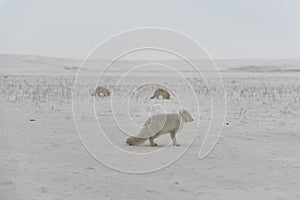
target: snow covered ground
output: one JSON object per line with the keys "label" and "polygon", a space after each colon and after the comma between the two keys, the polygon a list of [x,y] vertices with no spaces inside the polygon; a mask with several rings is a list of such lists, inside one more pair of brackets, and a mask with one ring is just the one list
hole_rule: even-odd
{"label": "snow covered ground", "polygon": [[[268,67],[277,66],[274,71],[267,69],[268,73],[260,72],[251,67],[250,72],[238,64],[225,64],[221,66],[227,97],[227,112],[221,137],[212,152],[202,160],[197,157],[210,119],[210,92],[217,95],[221,93],[218,86],[207,89],[204,82],[198,79],[194,72],[187,72],[183,75],[193,87],[200,102],[199,130],[193,143],[189,146],[193,139],[196,123],[186,124],[176,139],[182,146],[176,147],[169,145],[170,140],[167,135],[157,139],[158,147],[150,147],[148,142],[138,147],[126,146],[125,141],[127,137],[118,127],[131,131],[133,135],[137,132],[132,121],[139,127],[147,119],[148,115],[165,110],[169,112],[178,112],[181,106],[187,108],[196,119],[199,114],[198,109],[191,93],[178,77],[164,74],[160,76],[155,72],[138,72],[128,75],[125,82],[116,86],[116,81],[122,73],[117,68],[105,77],[105,86],[114,92],[113,107],[109,98],[94,98],[90,96],[95,87],[87,74],[85,83],[80,82],[81,93],[76,96],[79,102],[87,101],[88,106],[95,101],[96,114],[104,131],[112,142],[121,149],[135,153],[146,153],[157,151],[149,168],[162,165],[169,159],[181,154],[183,150],[188,149],[175,163],[155,172],[140,174],[123,173],[103,165],[90,154],[82,144],[88,144],[80,140],[73,120],[72,105],[72,88],[80,61],[34,57],[5,55],[0,58],[0,157],[0,199],[8,200],[27,199],[175,199],[300,199],[300,123],[300,73],[294,70],[298,65],[287,66],[284,71],[278,71],[278,67],[284,64],[270,64]],[[112,149],[103,145],[95,138],[94,145],[99,144],[99,149],[93,148],[106,161],[115,166],[119,165],[128,169],[137,169],[147,162],[147,153],[143,158],[144,162],[131,162],[130,158],[116,155]],[[149,101],[156,85],[146,85],[133,92],[142,83],[158,79],[164,80],[174,93],[183,99],[179,103],[175,97],[166,101],[161,100]],[[74,117],[79,117],[86,132],[95,130],[93,116],[80,113]],[[214,86],[215,76],[207,80]],[[242,66],[252,66],[251,61]],[[217,119],[223,116],[216,113]],[[238,70],[229,70],[232,66]],[[211,127],[212,132],[217,127]]]}

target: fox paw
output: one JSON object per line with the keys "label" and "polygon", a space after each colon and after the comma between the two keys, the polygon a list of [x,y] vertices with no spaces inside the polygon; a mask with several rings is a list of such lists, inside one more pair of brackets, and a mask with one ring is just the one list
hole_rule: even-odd
{"label": "fox paw", "polygon": [[176,144],[173,146],[182,146],[180,144]]}
{"label": "fox paw", "polygon": [[154,147],[157,147],[158,146],[157,143],[155,143],[150,146]]}

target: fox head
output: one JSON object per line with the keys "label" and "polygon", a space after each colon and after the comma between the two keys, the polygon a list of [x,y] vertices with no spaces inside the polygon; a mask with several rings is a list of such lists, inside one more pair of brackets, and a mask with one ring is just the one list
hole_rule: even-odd
{"label": "fox head", "polygon": [[190,122],[194,121],[194,120],[191,115],[187,110],[183,109],[180,111],[180,115],[181,115],[184,122]]}

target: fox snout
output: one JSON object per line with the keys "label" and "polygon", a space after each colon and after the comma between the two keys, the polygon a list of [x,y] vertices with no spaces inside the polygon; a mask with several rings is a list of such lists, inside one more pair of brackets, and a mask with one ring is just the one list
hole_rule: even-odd
{"label": "fox snout", "polygon": [[191,118],[190,117],[189,122],[193,122],[194,120],[195,119]]}

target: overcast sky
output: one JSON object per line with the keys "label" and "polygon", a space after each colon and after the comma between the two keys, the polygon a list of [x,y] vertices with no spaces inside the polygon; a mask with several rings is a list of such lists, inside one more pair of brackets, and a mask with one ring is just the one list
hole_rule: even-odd
{"label": "overcast sky", "polygon": [[42,55],[59,57],[84,58],[97,44],[111,36],[125,30],[140,27],[163,27],[173,29],[184,33],[193,38],[203,45],[214,59],[300,59],[300,0],[208,0],[204,1],[198,0],[191,1],[159,0],[137,0],[101,1],[51,0],[47,1],[21,0],[0,0],[0,53],[27,54]]}

